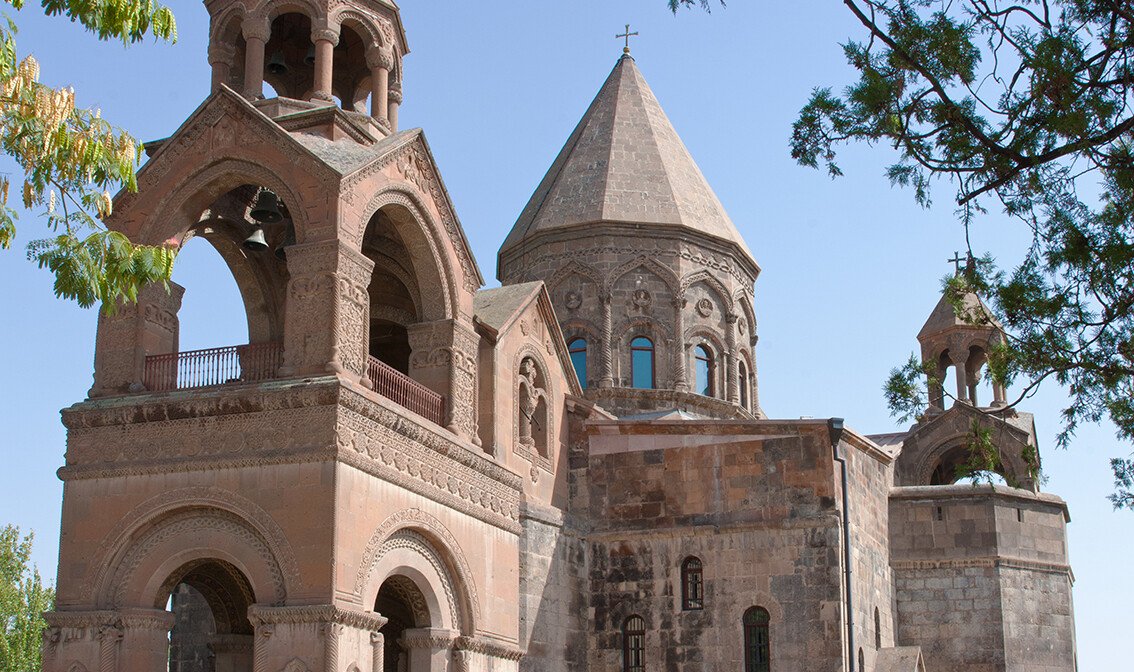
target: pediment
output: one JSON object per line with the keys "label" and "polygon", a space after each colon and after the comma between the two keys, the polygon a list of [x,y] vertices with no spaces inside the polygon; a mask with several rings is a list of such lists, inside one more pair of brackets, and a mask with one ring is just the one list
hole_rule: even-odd
{"label": "pediment", "polygon": [[907,437],[905,443],[934,444],[958,434],[971,432],[973,420],[978,418],[982,423],[987,422],[1008,433],[1017,440],[1026,442],[1030,433],[1001,415],[984,412],[964,403],[956,403],[952,407],[928,421],[919,424],[912,428]]}

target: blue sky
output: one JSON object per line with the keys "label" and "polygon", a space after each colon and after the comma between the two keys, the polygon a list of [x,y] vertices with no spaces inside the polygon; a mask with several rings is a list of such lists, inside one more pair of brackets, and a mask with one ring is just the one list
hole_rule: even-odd
{"label": "blue sky", "polygon": [[[841,87],[853,80],[838,43],[861,32],[837,2],[731,2],[727,8],[668,13],[663,0],[502,1],[485,3],[403,1],[403,19],[412,52],[405,60],[405,102],[400,110],[402,127],[423,126],[484,276],[495,286],[496,249],[621,53],[622,40],[614,39],[626,23],[641,34],[630,42],[638,66],[764,270],[756,284],[759,391],[763,408],[771,417],[840,416],[864,434],[897,431],[880,394],[886,374],[918,347],[915,336],[937,301],[941,278],[953,267],[944,261],[963,245],[963,232],[952,216],[948,184],[936,191],[937,206],[927,212],[915,205],[911,192],[891,188],[882,173],[894,154],[886,147],[851,146],[841,153],[845,177],[832,181],[825,174],[796,166],[787,151],[791,124],[814,85]],[[35,560],[46,577],[54,577],[62,485],[55,475],[66,445],[57,410],[83,399],[90,387],[96,314],[52,298],[51,277],[23,259],[23,244],[44,234],[42,219],[25,214],[16,247],[0,254],[0,314],[5,315],[0,344],[9,359],[1,370],[5,401],[0,407],[0,519],[37,532]],[[1134,577],[1123,569],[1134,553],[1134,514],[1111,512],[1109,458],[1131,452],[1108,425],[1083,427],[1068,452],[1053,448],[1065,391],[1049,385],[1020,408],[1035,413],[1048,492],[1061,495],[1070,507],[1069,539],[1081,670],[1127,667],[1127,597],[1134,593]],[[207,13],[199,2],[174,2],[180,30],[178,44],[100,44],[67,22],[39,17],[34,6],[18,14],[20,53],[35,53],[47,84],[75,86],[80,104],[101,107],[104,116],[145,140],[169,136],[208,94]],[[187,245],[174,276],[187,290],[181,316],[183,349],[236,344],[248,339],[234,281],[206,242]],[[973,246],[1009,264],[1022,254],[1029,240],[1021,225],[992,213],[973,228]],[[14,164],[4,158],[0,169],[13,174]]]}

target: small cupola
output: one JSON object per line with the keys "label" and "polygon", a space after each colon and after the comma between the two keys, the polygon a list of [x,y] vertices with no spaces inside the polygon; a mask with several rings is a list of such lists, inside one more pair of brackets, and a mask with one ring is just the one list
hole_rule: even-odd
{"label": "small cupola", "polygon": [[302,2],[281,2],[261,3],[251,10],[237,0],[216,0],[206,3],[211,16],[209,58],[213,70],[212,85],[214,90],[224,84],[253,101],[265,98],[265,84],[275,93],[275,97],[302,104],[292,106],[302,108],[334,105],[351,112],[370,115],[381,130],[388,133],[397,131],[397,112],[402,99],[402,57],[409,53],[397,6],[381,0],[348,0],[327,5]]}

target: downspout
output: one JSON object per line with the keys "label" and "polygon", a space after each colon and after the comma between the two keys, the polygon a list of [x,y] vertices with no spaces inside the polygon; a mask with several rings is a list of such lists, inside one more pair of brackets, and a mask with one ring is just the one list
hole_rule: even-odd
{"label": "downspout", "polygon": [[847,466],[845,458],[839,456],[838,446],[840,442],[844,427],[844,420],[840,418],[830,418],[827,422],[834,460],[841,464],[842,494],[843,544],[844,557],[847,622],[847,659],[849,672],[855,672],[855,656],[853,622],[852,579],[851,560]]}

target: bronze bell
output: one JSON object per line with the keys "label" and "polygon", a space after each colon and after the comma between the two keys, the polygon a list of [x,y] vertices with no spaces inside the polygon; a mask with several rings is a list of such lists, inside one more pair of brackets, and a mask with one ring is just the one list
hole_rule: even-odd
{"label": "bronze bell", "polygon": [[251,234],[243,241],[242,246],[246,250],[254,252],[259,252],[267,249],[268,247],[263,230],[261,226],[254,226]]}
{"label": "bronze bell", "polygon": [[278,196],[272,191],[265,189],[261,189],[258,194],[257,199],[249,214],[252,219],[262,224],[267,224],[276,223],[282,220],[282,215],[279,208]]}
{"label": "bronze bell", "polygon": [[286,261],[286,248],[296,243],[296,237],[293,223],[289,220],[286,226],[284,238],[282,242],[275,248],[274,254],[280,261]]}
{"label": "bronze bell", "polygon": [[316,60],[316,52],[315,47],[312,43],[309,47],[306,55],[304,59],[304,64],[312,68],[315,64]]}
{"label": "bronze bell", "polygon": [[288,67],[285,61],[284,54],[281,50],[277,50],[273,54],[266,66],[266,71],[271,74],[276,75],[285,75],[288,71]]}

